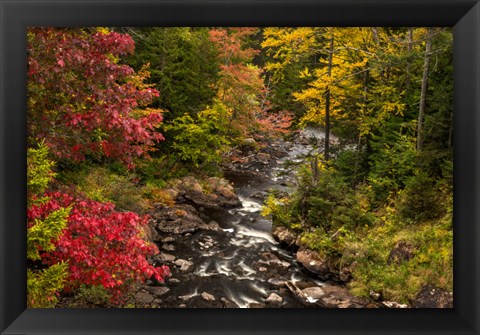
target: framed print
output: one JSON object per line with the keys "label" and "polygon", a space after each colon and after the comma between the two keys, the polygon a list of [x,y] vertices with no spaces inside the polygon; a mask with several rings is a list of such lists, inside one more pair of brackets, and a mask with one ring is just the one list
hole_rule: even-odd
{"label": "framed print", "polygon": [[26,1],[0,0],[1,147],[0,194],[1,233],[0,332],[4,334],[86,333],[235,334],[394,333],[479,334],[479,185],[480,4],[475,0],[346,1],[192,1]]}

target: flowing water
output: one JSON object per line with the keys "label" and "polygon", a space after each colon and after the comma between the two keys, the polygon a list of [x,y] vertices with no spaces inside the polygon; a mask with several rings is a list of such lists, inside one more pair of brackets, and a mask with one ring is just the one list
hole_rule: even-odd
{"label": "flowing water", "polygon": [[[188,260],[193,263],[192,271],[184,272],[172,268],[173,277],[180,281],[175,283],[167,283],[171,290],[164,300],[165,307],[225,307],[225,301],[234,302],[239,307],[264,307],[266,298],[273,292],[282,297],[281,307],[304,307],[306,306],[284,287],[283,282],[310,282],[321,287],[323,283],[305,271],[296,261],[293,252],[280,247],[271,235],[272,221],[261,216],[262,202],[256,195],[273,188],[289,192],[289,183],[293,182],[292,172],[284,163],[288,161],[298,162],[302,156],[310,152],[312,147],[304,142],[295,141],[289,144],[288,155],[271,164],[259,168],[260,172],[257,177],[248,177],[232,174],[226,176],[233,184],[242,204],[241,208],[206,213],[221,226],[221,231],[200,231],[191,235],[179,236],[175,242],[176,249],[174,253],[177,258]],[[324,133],[317,130],[306,130],[302,136],[322,138]],[[210,301],[201,295],[205,292],[216,298]]]}

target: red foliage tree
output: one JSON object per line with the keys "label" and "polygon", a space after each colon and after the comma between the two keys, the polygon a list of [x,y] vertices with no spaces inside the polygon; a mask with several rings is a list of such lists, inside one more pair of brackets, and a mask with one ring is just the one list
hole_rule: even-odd
{"label": "red foliage tree", "polygon": [[146,71],[135,72],[131,67],[120,63],[120,57],[133,53],[135,44],[129,35],[97,29],[29,28],[28,33],[28,128],[29,136],[45,140],[51,152],[58,157],[79,161],[84,160],[87,155],[112,157],[118,159],[132,167],[134,158],[148,153],[156,142],[164,138],[155,128],[163,120],[160,111],[144,108],[160,93],[143,82],[148,75]]}
{"label": "red foliage tree", "polygon": [[101,203],[90,200],[78,200],[67,194],[57,192],[44,194],[49,199],[31,206],[27,213],[29,227],[37,220],[43,220],[53,211],[71,206],[67,227],[56,243],[56,251],[41,254],[44,264],[51,265],[61,261],[67,261],[69,265],[69,278],[66,289],[75,289],[79,284],[100,285],[107,289],[112,295],[113,299],[118,299],[132,285],[153,276],[160,282],[170,275],[168,266],[156,267],[149,264],[146,257],[151,256],[159,252],[155,244],[147,242],[140,237],[147,224],[148,217],[141,217],[131,212],[116,212],[112,203]]}
{"label": "red foliage tree", "polygon": [[218,85],[219,92],[218,95],[220,99],[230,110],[232,117],[232,121],[244,135],[250,130],[256,126],[255,116],[261,109],[261,97],[265,92],[265,88],[263,80],[261,76],[261,69],[251,64],[252,59],[259,51],[249,47],[245,47],[248,37],[257,32],[257,28],[218,28],[209,30],[210,39],[217,47],[220,64],[220,79]]}

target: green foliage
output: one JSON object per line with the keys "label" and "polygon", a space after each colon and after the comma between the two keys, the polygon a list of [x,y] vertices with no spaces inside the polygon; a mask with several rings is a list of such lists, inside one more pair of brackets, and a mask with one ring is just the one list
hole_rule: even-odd
{"label": "green foliage", "polygon": [[319,171],[318,181],[312,184],[311,178],[303,178],[300,184],[300,188],[308,191],[301,195],[297,200],[296,207],[299,207],[303,217],[304,223],[308,226],[321,228],[325,232],[335,233],[339,228],[352,229],[359,226],[370,225],[372,220],[371,214],[362,209],[360,200],[338,172],[332,168],[326,168]]}
{"label": "green foliage", "polygon": [[426,220],[434,219],[438,218],[441,213],[442,209],[439,203],[439,193],[433,182],[432,178],[423,172],[420,172],[407,180],[405,189],[399,192],[397,203],[397,207],[400,215],[408,220],[412,222],[420,222]]}
{"label": "green foliage", "polygon": [[341,227],[332,235],[326,233],[321,229],[314,229],[303,234],[301,241],[304,245],[313,250],[315,250],[322,254],[327,256],[331,259],[339,260],[344,252],[344,248],[345,248],[348,241],[352,239],[352,232],[345,227]]}
{"label": "green foliage", "polygon": [[417,165],[417,160],[418,154],[415,148],[416,142],[415,137],[397,132],[386,126],[385,130],[382,131],[382,135],[375,137],[371,144],[373,151],[369,158],[371,167],[368,182],[371,184],[376,196],[377,201],[382,202],[386,200],[391,193],[404,188],[408,179],[413,175]]}
{"label": "green foliage", "polygon": [[49,151],[44,141],[36,142],[35,140],[35,144],[27,149],[27,189],[29,194],[40,194],[44,192],[49,182],[56,175],[51,171],[55,163],[48,158]]}
{"label": "green foliage", "polygon": [[143,191],[136,181],[138,179],[134,173],[128,172],[122,174],[118,174],[105,167],[84,165],[82,168],[75,171],[64,171],[60,177],[63,182],[67,184],[74,184],[77,190],[84,193],[90,199],[102,202],[111,202],[115,204],[118,209],[137,212],[144,212],[148,207],[147,203],[142,199],[143,195]]}
{"label": "green foliage", "polygon": [[171,155],[163,155],[165,156],[156,157],[150,160],[140,162],[138,165],[137,173],[145,184],[162,188],[168,185],[168,180],[183,177],[191,173],[187,166]]}
{"label": "green foliage", "polygon": [[[437,221],[428,221],[420,225],[412,226],[402,226],[396,220],[394,215],[387,215],[385,225],[376,227],[362,234],[358,234],[358,241],[346,247],[354,249],[349,253],[356,255],[345,261],[351,262],[355,260],[356,264],[353,270],[353,280],[348,284],[353,294],[364,296],[368,296],[370,290],[381,293],[386,300],[391,300],[403,303],[409,303],[424,285],[431,284],[449,291],[453,291],[453,233],[451,229],[451,214],[447,214]],[[415,246],[413,257],[409,260],[398,263],[388,261],[389,255],[396,243],[401,240]]]}
{"label": "green foliage", "polygon": [[34,224],[27,229],[27,259],[32,260],[39,260],[41,259],[39,251],[49,252],[55,250],[54,242],[59,239],[59,237],[66,226],[68,217],[71,209],[69,208],[61,208],[52,212],[43,220],[35,219]]}
{"label": "green foliage", "polygon": [[92,307],[104,307],[109,306],[111,295],[102,285],[82,285],[77,291],[72,302],[68,307],[83,307],[87,306]]}
{"label": "green foliage", "polygon": [[166,126],[167,134],[173,137],[173,143],[174,155],[181,160],[193,164],[196,168],[202,165],[215,164],[221,163],[222,155],[226,151],[230,142],[227,136],[227,132],[230,125],[226,107],[221,102],[217,101],[212,107],[201,112],[194,118],[187,114],[174,120],[172,124]]}
{"label": "green foliage", "polygon": [[[68,273],[68,267],[66,263],[61,262],[49,267],[38,270],[27,269],[27,306],[33,308],[47,308],[54,307],[58,300],[56,295],[64,286]],[[27,260],[32,263],[41,259],[40,252],[51,251],[55,250],[54,242],[58,240],[66,226],[70,208],[59,208],[42,219],[35,219],[33,223],[27,227]],[[54,162],[48,159],[49,152],[47,147],[43,141],[35,144],[38,147],[30,147],[27,151],[27,179],[28,201],[29,206],[37,202],[43,202],[48,200],[41,196],[47,187],[54,174],[52,170]]]}
{"label": "green foliage", "polygon": [[261,215],[266,217],[271,216],[273,223],[277,225],[282,225],[287,227],[291,229],[298,229],[299,227],[295,220],[294,215],[291,210],[290,204],[288,198],[277,198],[274,194],[270,194],[265,200],[264,205],[262,208]]}
{"label": "green foliage", "polygon": [[57,295],[60,290],[63,289],[68,273],[68,264],[64,262],[60,262],[49,267],[39,271],[33,271],[29,269],[27,271],[27,308],[54,308],[58,300]]}
{"label": "green foliage", "polygon": [[192,116],[206,107],[212,100],[216,93],[215,84],[218,79],[218,65],[214,46],[209,39],[208,28],[173,27],[165,28],[155,27],[157,28],[136,28],[127,30],[135,41],[135,54],[130,57],[129,61],[138,71],[144,64],[149,63],[151,75],[149,80],[161,93],[157,101],[160,107],[170,111],[165,115],[167,123],[186,113]]}

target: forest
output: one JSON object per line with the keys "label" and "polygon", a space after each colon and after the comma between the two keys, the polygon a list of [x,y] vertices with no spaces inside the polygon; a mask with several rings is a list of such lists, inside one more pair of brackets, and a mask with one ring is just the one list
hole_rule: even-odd
{"label": "forest", "polygon": [[453,307],[453,59],[452,28],[424,27],[162,27],[96,27],[74,28],[33,27],[28,29],[27,192],[27,307],[32,308],[156,308],[237,307],[370,308]]}

